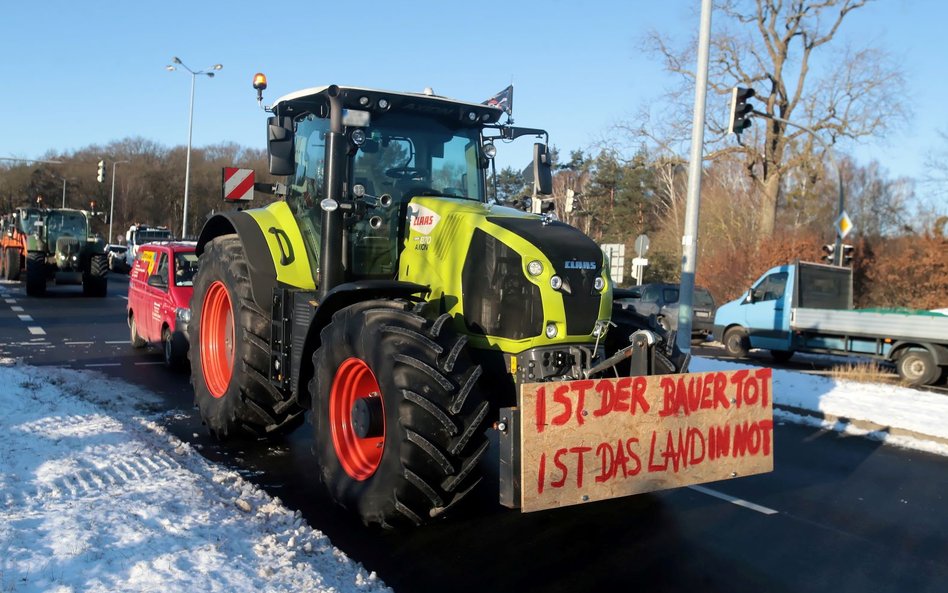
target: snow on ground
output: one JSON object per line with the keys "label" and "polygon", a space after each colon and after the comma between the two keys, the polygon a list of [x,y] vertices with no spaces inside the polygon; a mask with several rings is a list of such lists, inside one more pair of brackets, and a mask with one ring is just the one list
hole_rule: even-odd
{"label": "snow on ground", "polygon": [[295,591],[344,593],[390,591],[378,578],[334,548],[326,536],[306,525],[298,515],[233,472],[211,464],[188,446],[164,431],[155,421],[157,399],[142,390],[91,372],[22,366],[0,360],[0,516],[0,592],[87,592]]}
{"label": "snow on ground", "polygon": [[[874,384],[805,374],[800,372],[774,369],[773,374],[774,404],[831,417],[827,420],[812,416],[805,416],[775,409],[775,416],[795,422],[815,425],[866,436],[899,446],[923,450],[948,456],[948,396],[894,385]],[[697,357],[691,360],[690,372],[724,371],[755,367],[750,365]],[[867,430],[859,427],[859,421],[878,425],[879,430]]]}
{"label": "snow on ground", "polygon": [[[352,593],[390,591],[382,582],[335,548],[324,535],[305,524],[299,515],[231,471],[208,462],[188,445],[162,430],[160,400],[148,391],[89,371],[31,367],[0,359],[0,581],[0,592],[146,591],[168,593],[199,591],[294,591]],[[832,418],[828,420],[779,410],[774,413],[784,419],[858,433],[890,443],[948,455],[948,397],[900,387],[874,385],[774,370],[774,403]],[[748,365],[698,358],[692,361],[691,371],[731,370]],[[858,419],[881,427],[868,431],[855,425]]]}

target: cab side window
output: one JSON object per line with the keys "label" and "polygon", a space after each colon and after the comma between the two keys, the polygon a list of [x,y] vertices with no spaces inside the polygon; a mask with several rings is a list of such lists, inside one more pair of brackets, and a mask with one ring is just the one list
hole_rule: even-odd
{"label": "cab side window", "polygon": [[788,277],[788,273],[784,272],[778,272],[770,275],[764,278],[753,290],[753,297],[755,302],[778,300],[784,296],[785,289]]}
{"label": "cab side window", "polygon": [[164,280],[165,291],[167,289],[167,285],[169,274],[169,261],[167,253],[161,253],[159,256],[158,262],[153,274],[158,276]]}

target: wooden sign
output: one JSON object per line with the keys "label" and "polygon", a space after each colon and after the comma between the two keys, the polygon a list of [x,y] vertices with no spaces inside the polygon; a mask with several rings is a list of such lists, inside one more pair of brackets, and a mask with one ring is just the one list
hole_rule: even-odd
{"label": "wooden sign", "polygon": [[773,471],[772,381],[770,368],[752,370],[524,384],[521,390],[521,510],[527,512]]}

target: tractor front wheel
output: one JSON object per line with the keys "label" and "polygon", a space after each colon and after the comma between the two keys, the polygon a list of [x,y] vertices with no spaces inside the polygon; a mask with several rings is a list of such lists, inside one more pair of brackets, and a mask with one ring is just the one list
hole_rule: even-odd
{"label": "tractor front wheel", "polygon": [[189,325],[191,376],[196,402],[203,420],[213,435],[221,440],[236,436],[269,437],[284,433],[298,426],[303,420],[303,410],[269,382],[271,316],[257,305],[252,296],[247,257],[237,235],[224,235],[206,244],[194,282],[192,319]]}
{"label": "tractor front wheel", "polygon": [[20,275],[20,254],[18,250],[13,248],[7,248],[3,250],[3,275],[6,280],[18,280]]}
{"label": "tractor front wheel", "polygon": [[315,373],[309,385],[315,429],[315,451],[323,482],[334,500],[357,513],[366,524],[379,524],[386,527],[426,523],[456,503],[480,481],[479,463],[489,446],[485,432],[489,406],[477,386],[482,367],[472,363],[466,351],[466,338],[456,335],[447,325],[447,315],[433,322],[411,312],[403,302],[369,301],[349,306],[336,313],[321,334],[321,344],[313,357]]}
{"label": "tractor front wheel", "polygon": [[106,256],[102,254],[95,254],[90,257],[89,264],[89,269],[83,273],[82,283],[84,296],[99,297],[105,297],[107,294],[107,284],[108,262]]}
{"label": "tractor front wheel", "polygon": [[45,254],[41,252],[28,252],[26,268],[26,291],[28,296],[44,296],[46,292],[46,283]]}

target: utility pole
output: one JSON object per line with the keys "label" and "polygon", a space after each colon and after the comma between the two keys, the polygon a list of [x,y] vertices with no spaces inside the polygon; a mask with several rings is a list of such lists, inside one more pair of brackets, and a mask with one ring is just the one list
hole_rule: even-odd
{"label": "utility pole", "polygon": [[[690,356],[693,301],[696,267],[697,243],[703,152],[703,143],[707,89],[712,5],[712,0],[702,0],[696,74],[696,83],[688,182],[684,232],[682,239],[682,261],[677,332],[676,342],[680,351]],[[687,366],[679,372],[687,372]]]}
{"label": "utility pole", "polygon": [[114,243],[113,233],[114,203],[115,186],[116,168],[117,164],[130,162],[127,159],[122,161],[117,161],[113,163],[113,171],[111,183],[110,211],[109,216],[109,228],[108,243]]}

